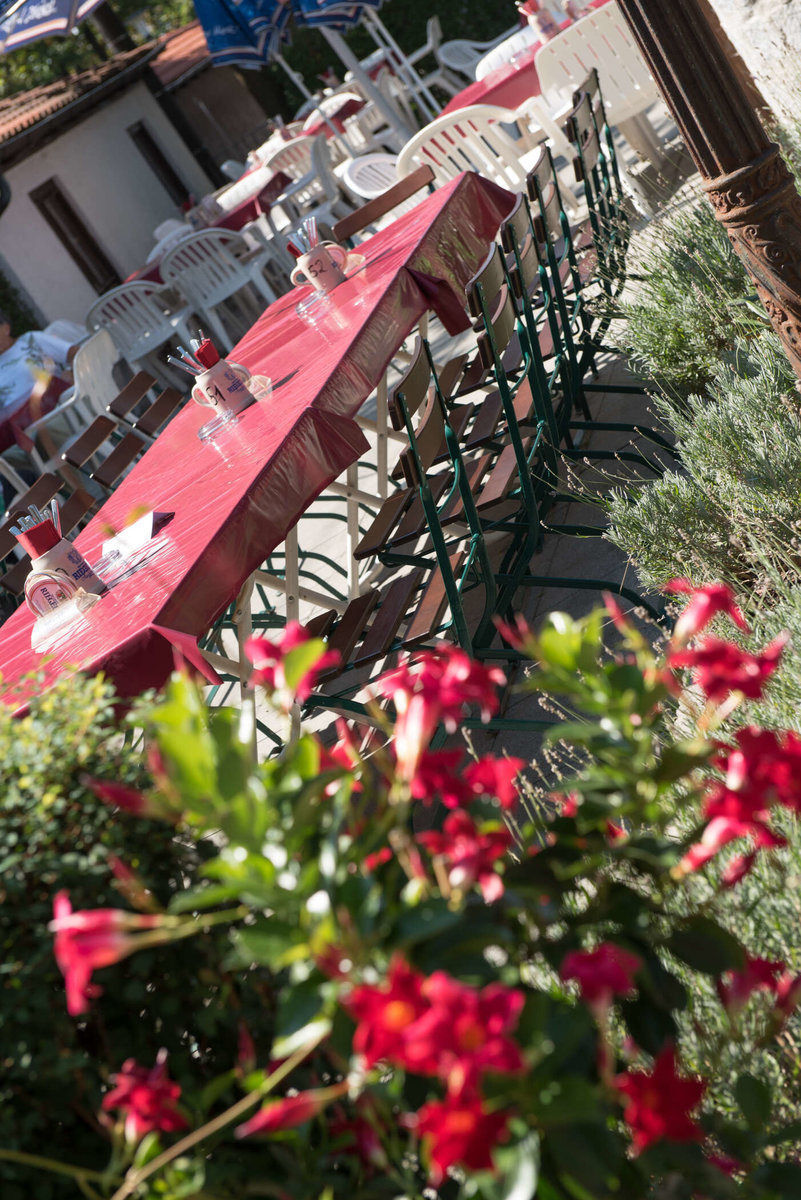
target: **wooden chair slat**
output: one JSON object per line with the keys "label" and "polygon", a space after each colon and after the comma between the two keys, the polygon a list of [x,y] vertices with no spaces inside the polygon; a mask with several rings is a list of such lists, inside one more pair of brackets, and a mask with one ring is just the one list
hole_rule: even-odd
{"label": "wooden chair slat", "polygon": [[22,595],[27,577],[30,571],[31,559],[26,555],[0,577],[0,588],[16,596]]}
{"label": "wooden chair slat", "polygon": [[[439,570],[433,572],[424,590],[418,607],[404,637],[404,645],[414,645],[430,639],[440,622],[448,603],[444,580]],[[464,550],[459,550],[448,558],[454,575],[458,576],[465,554]]]}
{"label": "wooden chair slat", "polygon": [[99,467],[91,474],[91,478],[110,489],[124,471],[145,448],[143,440],[133,433],[127,433],[117,444]]}
{"label": "wooden chair slat", "polygon": [[60,516],[62,532],[66,534],[72,531],[78,523],[95,505],[96,501],[89,493],[82,489],[77,489],[64,503],[60,509]]}
{"label": "wooden chair slat", "polygon": [[118,418],[124,418],[143,400],[147,393],[156,383],[155,378],[146,372],[140,371],[124,386],[118,394],[107,406],[107,412]]}
{"label": "wooden chair slat", "polygon": [[382,549],[412,499],[412,493],[408,490],[398,490],[388,497],[377,514],[370,527],[357,545],[354,556],[357,561],[373,556]]}
{"label": "wooden chair slat", "polygon": [[418,588],[424,572],[418,569],[398,578],[392,582],[382,595],[381,603],[360,647],[353,657],[354,664],[358,666],[380,659],[389,651],[397,632],[408,610],[413,596]]}
{"label": "wooden chair slat", "polygon": [[334,623],[337,615],[336,610],[331,609],[317,615],[306,623],[306,630],[311,638],[327,638]]}
{"label": "wooden chair slat", "polygon": [[[328,641],[329,649],[338,651],[341,656],[343,667],[349,664],[355,648],[364,630],[371,613],[378,603],[381,595],[375,588],[352,600],[331,634]],[[340,668],[335,668],[324,674],[320,678],[326,678],[338,672]]]}
{"label": "wooden chair slat", "polygon": [[175,388],[166,388],[141,417],[137,418],[133,423],[136,430],[152,437],[156,435],[162,427],[172,416],[182,404],[185,396]]}
{"label": "wooden chair slat", "polygon": [[427,164],[421,166],[387,190],[335,223],[333,227],[335,241],[343,242],[370,225],[420,190],[433,182],[434,176],[432,168]]}
{"label": "wooden chair slat", "polygon": [[108,438],[117,427],[117,422],[110,417],[98,416],[92,422],[81,434],[70,440],[61,448],[61,459],[70,465],[80,469]]}

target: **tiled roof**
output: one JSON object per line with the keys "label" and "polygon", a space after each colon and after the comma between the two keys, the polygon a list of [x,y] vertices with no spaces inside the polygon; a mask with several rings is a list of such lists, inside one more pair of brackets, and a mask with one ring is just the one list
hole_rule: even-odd
{"label": "tiled roof", "polygon": [[117,77],[149,55],[151,49],[150,45],[119,53],[107,61],[87,71],[0,100],[0,143],[5,142],[49,117]]}
{"label": "tiled roof", "polygon": [[167,88],[210,63],[208,50],[199,20],[189,25],[129,51],[124,51],[87,71],[0,100],[0,146],[45,121],[83,98],[90,102],[92,93],[110,85],[138,64],[148,59],[162,87]]}
{"label": "tiled roof", "polygon": [[183,77],[209,64],[210,60],[209,52],[200,22],[196,21],[191,24],[167,34],[163,40],[163,47],[152,64],[154,73],[164,87],[170,87]]}

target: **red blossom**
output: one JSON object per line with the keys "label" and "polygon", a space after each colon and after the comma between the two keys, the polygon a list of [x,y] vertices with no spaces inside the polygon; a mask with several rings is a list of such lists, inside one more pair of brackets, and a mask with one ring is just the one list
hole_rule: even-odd
{"label": "red blossom", "polygon": [[615,596],[609,592],[603,592],[602,596],[606,610],[616,628],[622,633],[627,634],[631,632],[632,627],[626,615]]}
{"label": "red blossom", "polygon": [[268,1103],[248,1121],[234,1129],[234,1134],[239,1139],[258,1134],[267,1134],[297,1126],[316,1116],[329,1101],[331,1097],[331,1089],[322,1089],[314,1091],[309,1091]]}
{"label": "red blossom", "polygon": [[383,1058],[398,1061],[398,1055],[403,1046],[405,1030],[427,1009],[428,1005],[422,994],[423,976],[409,967],[397,954],[391,962],[385,984],[380,987],[361,985],[354,988],[347,1000],[346,1007],[358,1023],[353,1042],[354,1051],[364,1057],[368,1068]]}
{"label": "red blossom", "polygon": [[125,1060],[121,1069],[113,1078],[114,1088],[103,1097],[102,1106],[104,1111],[116,1109],[122,1112],[125,1119],[124,1128],[126,1140],[137,1143],[147,1134],[154,1131],[175,1132],[188,1127],[188,1122],[176,1107],[181,1093],[180,1086],[167,1077],[166,1068],[167,1051],[160,1050],[154,1067],[149,1069],[137,1064],[134,1059]]}
{"label": "red blossom", "polygon": [[590,1007],[608,1007],[613,995],[629,995],[634,989],[634,977],[642,964],[638,956],[613,943],[605,942],[592,951],[572,951],[565,956],[560,968],[561,978],[566,981],[574,979],[578,982],[582,1000]]}
{"label": "red blossom", "polygon": [[777,980],[775,990],[775,1000],[773,1012],[774,1022],[777,1029],[781,1029],[789,1016],[801,1001],[801,974],[795,975],[791,972],[784,972],[781,977]]}
{"label": "red blossom", "polygon": [[554,794],[553,799],[559,801],[559,806],[557,814],[560,817],[571,818],[575,818],[578,813],[580,802],[580,798],[578,794],[574,792],[565,797]]}
{"label": "red blossom", "polygon": [[695,587],[685,578],[674,578],[665,585],[665,591],[673,593],[690,595],[691,599],[677,621],[673,633],[673,642],[683,644],[700,633],[719,612],[728,615],[743,632],[749,632],[747,624],[735,601],[733,593],[728,586],[716,583]]}
{"label": "red blossom", "polygon": [[376,851],[364,856],[362,863],[363,868],[366,873],[370,874],[379,867],[386,864],[392,860],[394,856],[392,850],[388,845]]}
{"label": "red blossom", "polygon": [[80,1014],[88,1008],[89,1000],[100,994],[102,989],[90,982],[93,971],[112,964],[126,957],[138,948],[139,940],[129,935],[130,931],[152,929],[160,924],[162,918],[157,915],[139,915],[117,909],[101,909],[73,912],[67,892],[62,890],[54,897],[54,919],[48,928],[55,933],[54,952],[57,963],[65,978],[67,1005],[68,1012],[72,1015]]}
{"label": "red blossom", "polygon": [[464,778],[467,785],[476,796],[492,796],[498,799],[502,808],[509,810],[513,808],[520,798],[515,781],[520,772],[526,765],[525,760],[514,757],[501,757],[487,756],[470,764],[464,773]]}
{"label": "red blossom", "polygon": [[777,978],[786,965],[781,961],[772,961],[756,957],[746,956],[746,965],[742,970],[725,972],[716,985],[721,1002],[729,1018],[734,1019],[742,1011],[751,995],[760,990],[774,991]]}
{"label": "red blossom", "polygon": [[780,635],[760,653],[752,654],[727,641],[712,637],[705,638],[695,649],[685,649],[670,653],[667,658],[667,664],[670,669],[688,668],[692,670],[696,682],[709,700],[719,702],[727,698],[731,692],[738,691],[751,700],[761,698],[767,681],[777,668],[787,640],[787,635]]}
{"label": "red blossom", "polygon": [[510,646],[518,650],[526,650],[533,649],[534,635],[524,617],[517,613],[508,624],[498,617],[494,618],[494,623],[499,633]]}
{"label": "red blossom", "polygon": [[136,816],[151,816],[147,798],[138,790],[117,782],[101,780],[84,774],[82,781],[96,797],[111,807],[120,808]]}
{"label": "red blossom", "polygon": [[736,746],[716,758],[715,763],[725,773],[725,790],[747,799],[755,809],[765,808],[774,802],[801,813],[801,737],[793,731],[778,732],[749,726],[738,730],[735,736]]}
{"label": "red blossom", "polygon": [[439,643],[436,648],[412,659],[406,658],[397,669],[380,677],[376,685],[379,694],[393,700],[397,714],[395,729],[395,751],[400,777],[410,783],[414,777],[421,759],[439,725],[443,724],[451,733],[455,730],[467,706],[475,704],[480,707],[482,719],[486,721],[497,711],[499,704],[496,689],[505,683],[505,676],[500,669],[487,667],[471,658],[461,649],[446,643]]}
{"label": "red blossom", "polygon": [[341,1111],[330,1122],[329,1131],[332,1138],[342,1139],[344,1144],[343,1149],[352,1150],[363,1166],[369,1169],[384,1169],[388,1164],[387,1155],[370,1117],[374,1115],[374,1108],[368,1096],[362,1095],[356,1103],[357,1111],[355,1117],[348,1119]]}
{"label": "red blossom", "polygon": [[461,1165],[469,1170],[480,1171],[492,1169],[492,1150],[498,1144],[508,1139],[507,1123],[510,1114],[505,1111],[489,1111],[477,1096],[455,1102],[451,1099],[444,1102],[429,1102],[420,1109],[414,1121],[414,1125],[423,1143],[424,1151],[430,1164],[431,1181],[436,1187],[440,1184],[450,1166]]}
{"label": "red blossom", "polygon": [[274,693],[283,708],[288,710],[294,701],[304,702],[314,689],[321,674],[330,668],[339,664],[341,656],[335,651],[322,651],[316,661],[303,674],[293,689],[289,688],[286,680],[284,659],[295,649],[312,640],[305,628],[295,620],[287,623],[278,641],[274,643],[261,636],[250,637],[245,644],[245,654],[254,667],[251,681]]}
{"label": "red blossom", "polygon": [[690,1115],[700,1103],[707,1089],[707,1082],[699,1078],[687,1078],[678,1074],[674,1048],[668,1044],[655,1060],[652,1072],[624,1072],[615,1077],[615,1087],[626,1099],[623,1117],[631,1129],[633,1147],[638,1153],[654,1143],[663,1140],[678,1142],[702,1141],[704,1136],[703,1131]]}
{"label": "red blossom", "polygon": [[468,804],[472,797],[472,792],[463,779],[459,769],[463,758],[462,750],[424,751],[421,755],[410,783],[411,796],[427,805],[438,799],[446,808],[455,808]]}
{"label": "red blossom", "polygon": [[[699,870],[715,856],[722,847],[741,837],[752,837],[757,849],[781,848],[787,844],[785,839],[773,831],[762,819],[720,815],[712,818],[706,826],[700,842],[692,845],[673,872],[678,877]],[[749,861],[740,862],[735,879],[735,883],[751,868],[756,855],[748,855]]]}
{"label": "red blossom", "polygon": [[721,873],[720,882],[723,889],[731,889],[751,872],[758,852],[754,850],[746,854],[733,856]]}
{"label": "red blossom", "polygon": [[422,832],[417,835],[417,840],[433,855],[442,857],[448,864],[450,886],[464,891],[471,888],[477,882],[486,902],[491,903],[500,898],[504,890],[502,879],[494,868],[494,863],[505,855],[512,843],[512,835],[505,827],[488,833],[480,833],[469,815],[462,811],[451,813],[444,821],[443,832]]}

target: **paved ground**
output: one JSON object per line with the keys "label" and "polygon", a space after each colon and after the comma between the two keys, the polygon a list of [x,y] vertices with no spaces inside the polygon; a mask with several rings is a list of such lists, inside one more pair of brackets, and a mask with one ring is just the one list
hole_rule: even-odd
{"label": "paved ground", "polygon": [[[531,566],[537,574],[623,581],[636,585],[632,569],[621,552],[604,538],[553,537],[547,541]],[[345,561],[347,550],[344,501],[324,494],[299,522],[299,544],[307,555],[326,558],[308,558],[305,565],[343,595],[346,591],[346,581],[336,564]],[[673,141],[661,178],[649,167],[633,165],[638,197],[648,199],[654,211],[677,197],[691,172],[692,164],[682,146]],[[578,617],[600,603],[600,592],[572,588],[539,587],[521,590],[518,607],[535,628],[549,611],[562,610]],[[542,752],[541,737],[529,730],[478,732],[467,735],[479,752],[512,753],[534,762],[533,775],[551,776],[555,767]],[[592,401],[594,415],[610,421],[644,420],[649,417],[647,397],[609,393]],[[588,488],[603,491],[614,485],[614,477],[626,478],[633,465],[614,462],[604,475],[580,463],[577,471]],[[543,716],[537,701],[529,694],[521,695],[514,685],[506,699],[505,715],[520,721]],[[586,505],[574,504],[553,511],[549,520],[603,524],[603,511]],[[432,321],[430,335],[436,361],[441,363],[458,351],[460,345]],[[632,380],[622,360],[609,356],[600,363],[600,380],[611,385]],[[592,447],[621,448],[626,444],[626,434],[593,435]],[[359,487],[372,492],[375,481],[368,462],[359,465]],[[634,212],[634,224],[639,236],[647,236],[648,217]],[[284,597],[270,592],[268,600],[283,612]],[[669,138],[674,131],[664,113],[660,132]],[[300,617],[305,620],[319,610],[302,603]],[[363,414],[373,415],[375,401],[366,403]],[[623,150],[631,163],[631,152]]]}

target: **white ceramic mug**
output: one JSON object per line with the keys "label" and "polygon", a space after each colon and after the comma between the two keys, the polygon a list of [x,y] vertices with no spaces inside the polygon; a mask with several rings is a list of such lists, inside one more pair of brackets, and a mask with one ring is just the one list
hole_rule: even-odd
{"label": "white ceramic mug", "polygon": [[251,373],[244,367],[221,358],[216,364],[197,376],[192,391],[192,397],[198,404],[209,407],[218,412],[238,413],[254,401],[254,397],[246,385]]}
{"label": "white ceramic mug", "polygon": [[343,269],[349,252],[343,247],[331,242],[323,242],[297,260],[297,264],[291,274],[291,280],[294,286],[311,285],[317,292],[329,292],[346,279]]}

